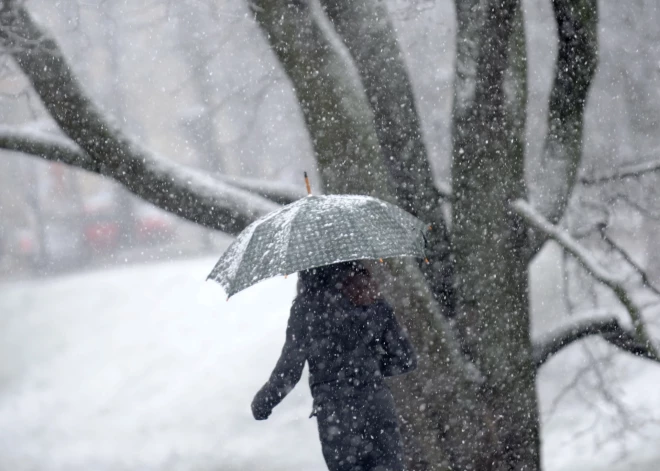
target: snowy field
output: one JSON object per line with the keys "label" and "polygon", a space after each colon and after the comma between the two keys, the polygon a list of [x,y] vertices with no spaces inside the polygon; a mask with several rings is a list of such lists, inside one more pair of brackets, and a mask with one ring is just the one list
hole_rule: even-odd
{"label": "snowy field", "polygon": [[[300,384],[265,423],[252,420],[249,405],[252,397],[270,372],[283,342],[288,306],[294,294],[295,277],[273,279],[240,293],[227,302],[219,285],[204,281],[215,259],[202,259],[135,266],[26,282],[0,284],[0,470],[226,470],[325,470],[318,441],[315,420],[308,418],[312,402],[306,384]],[[615,430],[612,421],[602,420],[590,428],[594,416],[578,398],[579,394],[571,394],[544,421],[544,459],[547,470],[621,471],[625,470],[652,471],[660,470],[660,428],[652,424],[638,429],[644,434],[626,434],[623,440],[628,453],[622,456],[619,438],[598,448],[596,439]],[[660,410],[660,369],[642,361],[623,358],[624,371],[617,386],[622,398],[636,410]],[[543,367],[540,381],[543,410],[549,410],[554,398],[584,361],[579,348],[572,348]],[[609,406],[596,396],[591,405],[607,416]]]}

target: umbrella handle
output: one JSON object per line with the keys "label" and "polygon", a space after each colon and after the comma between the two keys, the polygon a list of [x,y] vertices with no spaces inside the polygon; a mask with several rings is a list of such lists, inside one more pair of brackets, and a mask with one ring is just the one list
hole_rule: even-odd
{"label": "umbrella handle", "polygon": [[311,192],[311,187],[309,179],[306,170],[304,173],[304,178],[306,186],[307,194],[309,195],[313,194]]}

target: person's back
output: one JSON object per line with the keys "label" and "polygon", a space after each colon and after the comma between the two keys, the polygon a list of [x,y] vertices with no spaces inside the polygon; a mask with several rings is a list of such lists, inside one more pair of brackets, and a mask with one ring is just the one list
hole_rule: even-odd
{"label": "person's back", "polygon": [[287,330],[287,338],[280,358],[269,380],[255,397],[252,407],[255,418],[263,420],[299,380],[305,360],[310,366],[310,386],[314,400],[314,413],[317,417],[324,456],[330,470],[402,470],[402,448],[392,397],[382,377],[408,372],[416,367],[416,359],[412,347],[397,323],[391,308],[385,301],[378,299],[369,280],[369,274],[360,263],[349,263],[303,272],[300,276],[298,295],[292,307]]}

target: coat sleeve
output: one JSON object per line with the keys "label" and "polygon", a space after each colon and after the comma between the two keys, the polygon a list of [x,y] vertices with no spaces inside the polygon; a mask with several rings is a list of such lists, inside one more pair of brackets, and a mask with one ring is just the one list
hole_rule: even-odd
{"label": "coat sleeve", "polygon": [[378,306],[378,315],[383,317],[384,323],[384,331],[381,337],[381,345],[384,351],[381,360],[381,373],[385,376],[395,376],[413,371],[417,366],[417,356],[411,343],[407,335],[400,326],[391,307],[386,302],[380,302]]}
{"label": "coat sleeve", "polygon": [[293,302],[287,326],[285,343],[278,361],[269,379],[257,393],[252,403],[252,411],[256,420],[265,420],[272,411],[294,387],[300,379],[306,358],[305,345],[305,314],[300,304]]}

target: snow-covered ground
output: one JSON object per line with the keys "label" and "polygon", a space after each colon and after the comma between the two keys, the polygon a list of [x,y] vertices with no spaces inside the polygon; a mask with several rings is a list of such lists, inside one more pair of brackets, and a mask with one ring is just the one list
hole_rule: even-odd
{"label": "snow-covered ground", "polygon": [[[271,279],[234,296],[228,303],[219,285],[204,281],[215,260],[202,259],[126,267],[48,279],[0,284],[0,469],[22,470],[310,470],[324,470],[314,419],[309,419],[311,400],[306,384],[300,384],[265,423],[252,420],[249,407],[252,396],[269,374],[283,342],[288,307],[294,293],[295,277]],[[567,397],[544,423],[544,459],[547,470],[631,470],[648,471],[660,469],[660,427],[649,425],[643,430],[649,437],[626,436],[629,454],[617,461],[620,439],[597,448],[593,437],[612,431],[611,421],[602,421],[585,435],[574,436],[594,418],[575,394]],[[619,382],[621,397],[633,408],[660,409],[660,369],[646,362],[622,358],[625,368]],[[555,396],[584,361],[577,347],[552,360],[542,371],[540,381],[543,410],[549,410]],[[591,401],[607,415],[608,407],[599,396]]]}

